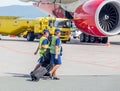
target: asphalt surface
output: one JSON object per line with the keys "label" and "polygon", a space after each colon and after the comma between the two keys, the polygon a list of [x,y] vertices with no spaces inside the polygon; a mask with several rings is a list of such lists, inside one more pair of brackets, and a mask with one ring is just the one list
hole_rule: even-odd
{"label": "asphalt surface", "polygon": [[69,42],[66,44],[62,45],[64,50],[63,52],[62,61],[62,65],[58,71],[58,76],[62,79],[58,81],[54,81],[49,79],[45,80],[46,79],[40,79],[40,81],[36,82],[32,82],[29,75],[30,71],[36,66],[39,55],[35,55],[33,54],[36,49],[38,45],[38,40],[37,40],[33,42],[27,42],[25,39],[21,38],[16,38],[2,37],[2,40],[0,40],[0,90],[1,91],[49,91],[98,91],[120,91],[120,85],[119,87],[120,81],[120,36],[115,36],[110,38],[111,44],[109,47],[104,44],[100,44],[80,43],[78,39],[73,39]]}

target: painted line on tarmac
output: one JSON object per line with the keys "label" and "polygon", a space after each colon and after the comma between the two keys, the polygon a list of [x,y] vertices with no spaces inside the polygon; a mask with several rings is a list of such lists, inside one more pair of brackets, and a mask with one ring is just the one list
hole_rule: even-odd
{"label": "painted line on tarmac", "polygon": [[33,53],[22,51],[18,50],[8,47],[4,46],[0,46],[2,48],[13,52],[25,54],[30,55],[32,54],[33,56]]}
{"label": "painted line on tarmac", "polygon": [[[113,69],[120,70],[120,66],[111,66],[107,65],[99,64],[93,62],[89,62],[77,61],[70,60],[68,61],[75,62],[83,64],[87,64],[101,67]],[[18,53],[26,54],[29,55],[33,55],[33,53],[27,52],[22,51],[11,48],[4,46],[0,46],[1,48],[11,51]]]}
{"label": "painted line on tarmac", "polygon": [[87,64],[97,66],[107,68],[118,70],[120,70],[120,66],[111,66],[107,65],[99,64],[92,62],[88,62],[78,61],[68,60],[70,61],[79,63],[83,64]]}

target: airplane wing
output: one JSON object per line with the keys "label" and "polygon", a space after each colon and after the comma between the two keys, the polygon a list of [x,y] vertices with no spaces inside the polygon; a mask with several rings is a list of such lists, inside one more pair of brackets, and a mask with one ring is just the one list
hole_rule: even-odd
{"label": "airplane wing", "polygon": [[[66,4],[67,3],[71,3],[79,0],[21,0],[19,1],[28,2],[42,2],[46,1],[51,2],[62,3]],[[83,1],[85,0],[81,0],[79,1]]]}
{"label": "airplane wing", "polygon": [[68,13],[66,14],[72,17],[72,13],[74,13],[77,7],[82,4],[86,1],[88,0],[21,0],[19,1],[28,2],[33,2],[34,4],[34,5],[38,7],[44,11],[45,11],[53,16],[62,17],[66,17],[65,14]]}
{"label": "airplane wing", "polygon": [[[86,1],[88,0],[77,0],[71,3],[58,3],[63,9],[69,12],[75,12],[76,8],[82,4]],[[71,8],[71,6],[72,6],[72,7]]]}

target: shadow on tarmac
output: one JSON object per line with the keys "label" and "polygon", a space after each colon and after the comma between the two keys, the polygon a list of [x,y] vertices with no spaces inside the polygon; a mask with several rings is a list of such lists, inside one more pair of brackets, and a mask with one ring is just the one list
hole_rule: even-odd
{"label": "shadow on tarmac", "polygon": [[[92,43],[80,42],[77,40],[73,40],[71,41],[66,43],[66,44],[64,43],[61,44],[69,45],[68,44],[71,45],[86,45],[99,46],[105,46],[107,44],[103,43]],[[110,44],[113,45],[120,45],[120,42],[115,42],[111,41]]]}
{"label": "shadow on tarmac", "polygon": [[[27,78],[26,81],[28,81],[33,82],[29,74],[25,74],[15,73],[5,73],[11,75],[13,76],[11,77],[22,78]],[[50,78],[46,76],[47,77],[43,76],[45,77],[41,77],[40,79],[45,80],[51,79]],[[38,80],[34,82],[40,81]]]}
{"label": "shadow on tarmac", "polygon": [[27,42],[32,43],[39,42],[39,40],[31,41],[23,40],[19,39],[21,40],[17,39],[1,39],[0,41],[9,41],[22,42]]}
{"label": "shadow on tarmac", "polygon": [[99,46],[105,46],[107,44],[97,43],[91,43],[79,42],[76,40],[74,42],[74,40],[71,42],[67,42],[66,44],[64,43],[61,44],[66,45],[86,45]]}
{"label": "shadow on tarmac", "polygon": [[120,42],[110,42],[111,44],[116,45],[120,45]]}
{"label": "shadow on tarmac", "polygon": [[25,74],[15,73],[7,73],[5,74],[9,74],[13,76],[14,77],[26,78],[30,78],[30,75],[29,74]]}
{"label": "shadow on tarmac", "polygon": [[33,82],[31,79],[30,75],[29,74],[25,74],[15,73],[5,73],[11,75],[14,77],[19,78],[26,78],[26,81]]}

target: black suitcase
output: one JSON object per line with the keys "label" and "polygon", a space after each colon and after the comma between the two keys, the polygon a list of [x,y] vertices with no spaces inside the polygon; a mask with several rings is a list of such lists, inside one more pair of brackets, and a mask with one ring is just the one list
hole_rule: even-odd
{"label": "black suitcase", "polygon": [[47,64],[41,66],[36,70],[34,71],[30,74],[32,81],[39,81],[39,79],[44,77],[45,76],[49,76],[49,72],[53,67],[53,65],[51,64],[45,65]]}
{"label": "black suitcase", "polygon": [[47,50],[43,55],[44,60],[39,68],[31,73],[30,76],[31,74],[32,81],[37,81],[44,76],[49,76],[49,73],[48,75],[49,71],[51,71],[53,67],[52,63],[51,65],[50,62],[50,57],[51,59],[50,53],[50,49],[47,49]]}
{"label": "black suitcase", "polygon": [[32,81],[39,81],[40,77],[41,78],[48,72],[46,68],[41,66],[36,70],[34,71],[30,74],[31,76]]}

